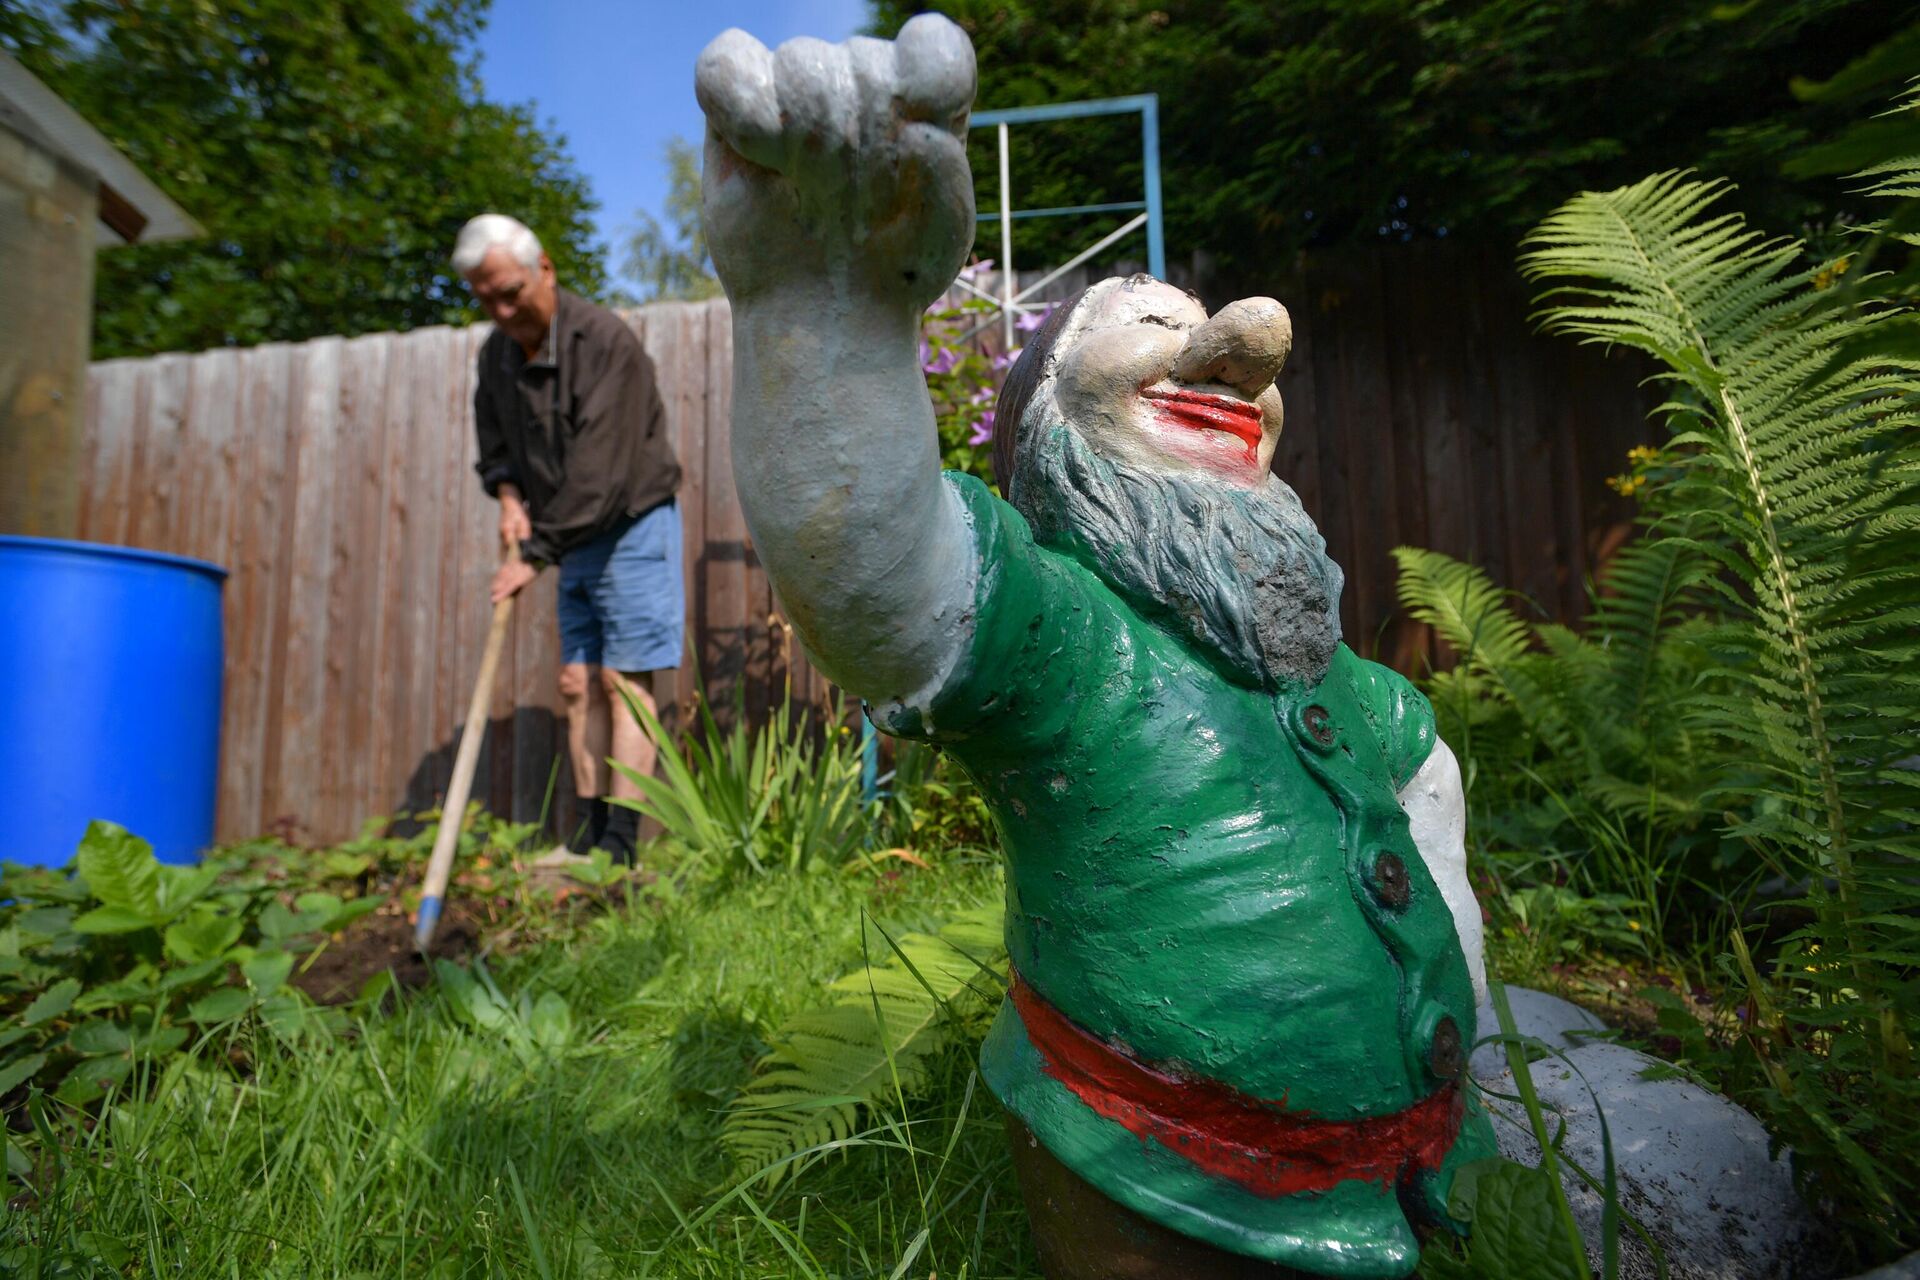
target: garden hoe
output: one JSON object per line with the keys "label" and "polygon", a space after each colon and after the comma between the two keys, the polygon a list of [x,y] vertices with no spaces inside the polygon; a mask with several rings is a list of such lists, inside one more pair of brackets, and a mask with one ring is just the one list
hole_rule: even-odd
{"label": "garden hoe", "polygon": [[[478,677],[472,694],[425,879],[416,924],[416,946],[424,954],[432,940],[441,912],[486,724],[490,694],[513,610],[512,595],[495,604]],[[507,563],[518,561],[517,548],[508,548]]]}

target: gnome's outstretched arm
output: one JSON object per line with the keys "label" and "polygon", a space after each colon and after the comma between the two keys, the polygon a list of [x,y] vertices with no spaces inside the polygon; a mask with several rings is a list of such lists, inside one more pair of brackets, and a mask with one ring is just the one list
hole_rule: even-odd
{"label": "gnome's outstretched arm", "polygon": [[738,29],[715,38],[698,60],[695,91],[708,119],[702,208],[715,266],[732,303],[734,339],[733,452],[735,476],[755,547],[809,653],[831,679],[870,700],[912,700],[935,689],[968,644],[976,572],[972,540],[957,500],[941,480],[936,427],[919,360],[920,314],[951,282],[972,244],[975,203],[962,141],[976,81],[972,48],[957,26],[931,14],[910,20],[894,43],[858,37],[838,46],[799,38],[771,51]]}

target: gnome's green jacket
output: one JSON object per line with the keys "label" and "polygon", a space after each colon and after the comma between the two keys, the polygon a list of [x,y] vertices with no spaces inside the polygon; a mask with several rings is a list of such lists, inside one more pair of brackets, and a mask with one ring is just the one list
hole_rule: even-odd
{"label": "gnome's green jacket", "polygon": [[1398,798],[1435,743],[1431,707],[1402,677],[1341,647],[1316,687],[1277,694],[1235,682],[1182,639],[1143,617],[1076,559],[1036,544],[1023,517],[970,477],[950,476],[972,521],[980,568],[972,647],[926,708],[877,711],[882,729],[942,744],[980,785],[1001,827],[1008,856],[1007,941],[1017,981],[982,1050],[982,1074],[995,1093],[1068,1168],[1108,1196],[1170,1228],[1226,1249],[1330,1275],[1392,1277],[1410,1273],[1419,1249],[1397,1192],[1404,1183],[1417,1216],[1441,1222],[1453,1168],[1493,1152],[1490,1132],[1459,1081],[1474,1034],[1474,988],[1449,910],[1413,844]]}

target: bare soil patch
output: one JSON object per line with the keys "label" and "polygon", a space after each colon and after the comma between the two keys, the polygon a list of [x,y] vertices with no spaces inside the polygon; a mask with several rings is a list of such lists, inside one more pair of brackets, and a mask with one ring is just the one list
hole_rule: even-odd
{"label": "bare soil patch", "polygon": [[426,957],[415,948],[414,927],[407,915],[399,911],[376,913],[362,918],[327,943],[311,961],[297,970],[290,982],[319,1004],[336,1005],[350,1002],[359,996],[367,982],[382,972],[391,973],[399,988],[416,988],[426,985],[432,975],[429,958],[464,959],[478,951],[482,938],[483,917],[474,903],[457,899],[448,904]]}

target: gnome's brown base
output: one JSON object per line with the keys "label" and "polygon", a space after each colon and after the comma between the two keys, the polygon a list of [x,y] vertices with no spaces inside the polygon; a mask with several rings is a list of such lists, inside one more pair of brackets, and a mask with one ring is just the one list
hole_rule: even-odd
{"label": "gnome's brown base", "polygon": [[1104,1196],[1073,1173],[1036,1140],[1023,1122],[1009,1113],[1006,1118],[1014,1164],[1044,1274],[1051,1280],[1312,1280],[1308,1273],[1224,1251],[1167,1229]]}

